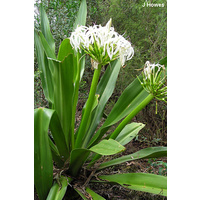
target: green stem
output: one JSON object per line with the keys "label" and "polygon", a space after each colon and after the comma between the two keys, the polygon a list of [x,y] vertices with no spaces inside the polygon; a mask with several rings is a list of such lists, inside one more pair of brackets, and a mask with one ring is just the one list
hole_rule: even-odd
{"label": "green stem", "polygon": [[94,100],[97,86],[99,78],[101,71],[101,65],[98,65],[98,69],[95,69],[94,76],[93,74],[93,79],[91,85],[90,91],[88,99],[86,103],[86,105],[84,113],[82,117],[81,124],[80,124],[76,139],[75,146],[75,148],[80,148],[82,145],[82,140],[85,136],[85,132],[86,133],[89,121],[88,120],[90,116],[91,113]]}
{"label": "green stem", "polygon": [[121,122],[115,130],[110,136],[111,139],[116,139],[119,134],[124,127],[132,120],[134,116],[146,106],[154,97],[152,94],[149,94],[134,110]]}

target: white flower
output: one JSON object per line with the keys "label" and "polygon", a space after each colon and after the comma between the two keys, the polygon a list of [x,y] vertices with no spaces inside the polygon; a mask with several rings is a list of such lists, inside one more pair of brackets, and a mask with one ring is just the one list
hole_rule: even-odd
{"label": "white flower", "polygon": [[[158,64],[153,63],[155,64],[152,64],[148,61],[146,61],[144,68],[144,75],[146,76],[146,80],[147,78],[150,79],[152,74],[153,75],[156,73],[154,72],[158,73],[160,70],[160,68],[163,68],[164,70],[164,66],[157,63]],[[157,71],[156,70],[156,66],[158,68]]]}
{"label": "white flower", "polygon": [[71,34],[70,38],[70,42],[73,48],[77,51],[83,49],[86,53],[90,55],[94,62],[96,62],[95,67],[99,64],[105,65],[114,60],[118,58],[120,58],[120,59],[122,66],[125,64],[126,60],[130,60],[133,56],[134,54],[134,50],[129,41],[128,41],[122,36],[115,32],[113,27],[111,27],[112,20],[110,19],[106,25],[106,26],[102,27],[101,25],[96,25],[88,27],[84,26],[78,26],[75,31]]}
{"label": "white flower", "polygon": [[[151,94],[156,98],[158,99],[166,102],[167,96],[167,91],[166,80],[165,69],[164,65],[156,64],[151,64],[148,60],[145,64],[144,69],[142,81],[138,76],[138,79],[146,91]],[[162,73],[162,77],[161,75]]]}

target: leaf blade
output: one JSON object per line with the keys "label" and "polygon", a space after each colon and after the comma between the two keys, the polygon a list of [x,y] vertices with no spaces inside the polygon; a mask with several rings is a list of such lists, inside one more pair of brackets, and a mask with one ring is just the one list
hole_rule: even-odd
{"label": "leaf blade", "polygon": [[69,54],[73,54],[74,52],[70,44],[70,42],[69,38],[65,38],[67,39],[64,39],[60,45],[58,54],[57,58],[59,61],[63,61],[67,55],[68,56]]}
{"label": "leaf blade", "polygon": [[64,133],[60,123],[58,115],[56,111],[55,111],[52,116],[51,119],[49,127],[50,127],[51,132],[53,136],[54,141],[58,150],[60,158],[63,160],[66,160],[67,159],[67,155],[69,155],[68,149],[67,146],[65,139]]}
{"label": "leaf blade", "polygon": [[93,200],[104,200],[106,199],[94,192],[94,191],[87,187],[86,190],[86,192],[90,194],[92,196]]}
{"label": "leaf blade", "polygon": [[50,30],[49,21],[46,13],[42,5],[42,2],[40,5],[41,24],[41,30],[50,47],[53,52],[55,52],[55,45],[53,37]]}
{"label": "leaf blade", "polygon": [[112,166],[135,160],[140,159],[151,158],[166,157],[167,155],[167,147],[149,147],[144,149],[143,149],[136,152],[135,153],[120,157],[101,164],[98,169],[99,170]]}
{"label": "leaf blade", "polygon": [[87,11],[87,7],[86,0],[82,0],[80,5],[76,20],[75,21],[73,28],[73,30],[75,30],[78,24],[80,26],[82,25],[84,26],[86,22]]}
{"label": "leaf blade", "polygon": [[72,179],[67,177],[61,176],[59,179],[60,185],[61,183],[61,189],[60,186],[57,182],[55,182],[50,191],[48,195],[46,200],[62,200],[67,190],[67,188]]}
{"label": "leaf blade", "polygon": [[48,129],[50,121],[50,119],[53,113],[51,110],[43,108],[38,108],[40,109],[35,109],[34,114],[34,181],[38,195],[41,200],[46,199],[47,196],[52,184],[53,180],[53,164],[51,152],[49,144],[48,135]]}
{"label": "leaf blade", "polygon": [[47,41],[42,32],[40,32],[40,38],[44,49],[47,56],[47,57],[51,58],[56,59],[55,53],[53,52]]}
{"label": "leaf blade", "polygon": [[69,172],[73,175],[71,176],[76,176],[81,167],[84,163],[88,157],[91,152],[101,155],[112,155],[120,152],[126,149],[124,147],[116,141],[111,139],[107,140],[103,140],[98,144],[89,149],[78,148],[71,151],[70,159]]}
{"label": "leaf blade", "polygon": [[121,174],[107,175],[99,176],[99,178],[104,180],[120,184],[121,185],[126,188],[130,189],[135,190],[152,193],[154,194],[158,194],[163,196],[167,196],[167,177],[162,176],[153,174],[137,173],[130,173],[126,174]]}
{"label": "leaf blade", "polygon": [[67,145],[68,151],[69,152],[72,147],[73,143],[73,138],[74,134],[72,134],[73,132],[73,120],[72,115],[73,99],[74,91],[73,72],[74,74],[73,67],[73,55],[69,54],[62,62],[54,60],[52,60],[54,64],[54,77],[53,75],[54,81],[54,108],[56,111],[58,115],[63,132],[65,137],[65,141]]}
{"label": "leaf blade", "polygon": [[47,57],[43,48],[43,46],[40,38],[35,30],[34,31],[34,42],[36,49],[36,54],[38,62],[38,66],[40,71],[40,77],[42,82],[42,86],[45,97],[48,101],[49,103],[53,104],[53,96],[54,92],[52,76],[51,70],[49,64],[50,64],[47,59]]}
{"label": "leaf blade", "polygon": [[125,145],[128,143],[137,136],[138,133],[145,125],[141,123],[137,123],[133,122],[133,123],[126,125],[124,128],[117,137],[116,140],[116,142],[117,140],[120,144]]}
{"label": "leaf blade", "polygon": [[121,152],[125,150],[125,147],[123,146],[115,140],[111,139],[107,140],[102,140],[101,142],[94,146],[89,149],[89,150],[101,155],[111,155]]}

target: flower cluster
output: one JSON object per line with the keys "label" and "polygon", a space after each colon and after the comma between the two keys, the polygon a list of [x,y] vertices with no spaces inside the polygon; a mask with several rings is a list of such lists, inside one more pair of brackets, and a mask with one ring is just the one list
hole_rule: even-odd
{"label": "flower cluster", "polygon": [[153,95],[154,95],[154,97],[158,99],[166,102],[167,96],[167,86],[165,86],[166,82],[166,77],[164,73],[162,72],[165,72],[165,68],[164,65],[156,64],[151,64],[148,60],[145,64],[143,74],[143,79],[142,81],[138,78],[145,90]]}
{"label": "flower cluster", "polygon": [[122,36],[115,32],[113,27],[111,27],[111,24],[112,20],[110,19],[106,25],[106,26],[102,27],[101,25],[96,25],[88,27],[84,26],[77,26],[77,27],[70,37],[70,42],[73,48],[77,51],[83,49],[86,53],[90,55],[91,59],[92,59],[93,67],[96,68],[98,67],[98,64],[105,65],[118,58],[120,58],[120,59],[122,66],[124,65],[126,60],[130,60],[133,56],[134,54],[134,50],[129,41],[128,41]]}

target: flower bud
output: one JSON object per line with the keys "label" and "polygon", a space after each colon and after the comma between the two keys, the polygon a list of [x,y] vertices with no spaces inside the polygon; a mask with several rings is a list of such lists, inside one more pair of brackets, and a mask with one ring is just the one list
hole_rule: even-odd
{"label": "flower bud", "polygon": [[152,64],[148,61],[147,61],[144,66],[144,69],[142,73],[143,77],[143,80],[141,81],[138,76],[138,79],[141,84],[148,93],[152,94],[156,98],[163,101],[166,101],[167,95],[167,86],[165,86],[166,80],[166,76],[160,76],[164,74],[165,70],[165,69],[164,65],[156,64]]}

